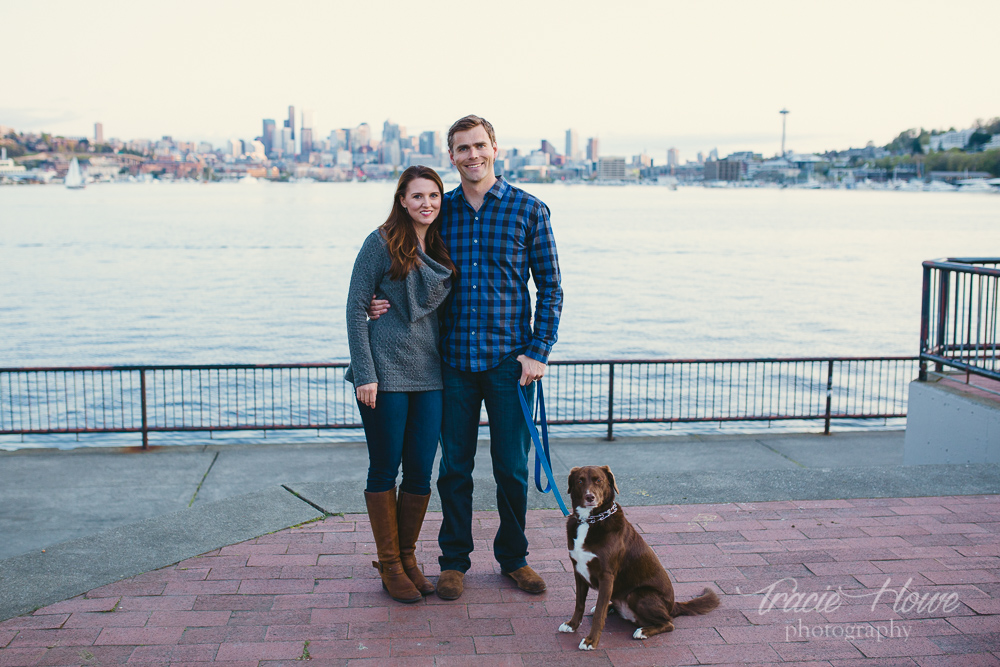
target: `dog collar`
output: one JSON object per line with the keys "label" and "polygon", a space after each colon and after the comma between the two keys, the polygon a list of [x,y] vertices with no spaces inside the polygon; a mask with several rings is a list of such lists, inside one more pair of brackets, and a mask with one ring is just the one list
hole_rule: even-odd
{"label": "dog collar", "polygon": [[614,501],[612,507],[596,516],[589,516],[586,518],[577,517],[578,522],[592,524],[603,520],[609,517],[618,510],[618,505]]}

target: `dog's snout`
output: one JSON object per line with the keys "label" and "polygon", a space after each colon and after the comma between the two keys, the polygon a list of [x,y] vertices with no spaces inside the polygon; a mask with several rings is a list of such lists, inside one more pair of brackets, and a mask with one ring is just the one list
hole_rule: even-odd
{"label": "dog's snout", "polygon": [[588,501],[594,501],[596,498],[595,494],[589,491],[584,495],[584,499]]}

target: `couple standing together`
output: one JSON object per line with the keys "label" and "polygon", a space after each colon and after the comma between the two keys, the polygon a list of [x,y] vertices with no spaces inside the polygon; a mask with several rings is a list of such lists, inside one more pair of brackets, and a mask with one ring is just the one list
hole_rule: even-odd
{"label": "couple standing together", "polygon": [[[500,524],[494,543],[494,554],[503,573],[513,578],[522,591],[543,593],[546,583],[527,563],[526,518],[530,438],[517,395],[523,385],[531,405],[534,381],[544,377],[548,357],[556,338],[562,300],[557,253],[546,204],[494,175],[497,146],[494,129],[486,120],[472,114],[455,122],[448,131],[448,153],[461,178],[461,185],[446,194],[439,175],[428,167],[412,166],[401,174],[388,220],[367,237],[355,262],[346,309],[351,362],[346,379],[355,386],[370,457],[365,497],[378,554],[377,569],[391,598],[412,603],[435,591],[443,599],[453,600],[462,595],[464,574],[471,566],[473,471],[482,402],[489,416],[491,454]],[[444,516],[439,536],[441,574],[436,587],[424,577],[415,557],[415,547],[430,496],[430,478],[439,438],[443,449],[437,484]],[[528,285],[529,273],[537,289],[534,321]],[[401,463],[403,474],[397,498],[396,482]]]}

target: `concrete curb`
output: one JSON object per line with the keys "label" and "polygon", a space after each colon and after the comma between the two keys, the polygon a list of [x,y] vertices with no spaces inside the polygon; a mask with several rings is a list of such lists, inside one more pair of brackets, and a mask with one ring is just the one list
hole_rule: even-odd
{"label": "concrete curb", "polygon": [[27,613],[39,607],[70,598],[107,584],[176,563],[187,558],[322,517],[322,513],[279,486],[259,492],[231,498],[110,529],[90,536],[53,545],[43,552],[37,551],[0,561],[0,621]]}

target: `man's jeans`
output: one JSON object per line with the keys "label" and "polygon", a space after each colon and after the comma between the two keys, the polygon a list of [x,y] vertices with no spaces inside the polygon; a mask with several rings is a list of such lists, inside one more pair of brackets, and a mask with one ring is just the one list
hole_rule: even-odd
{"label": "man's jeans", "polygon": [[[469,555],[473,550],[472,520],[473,470],[477,444],[481,405],[485,401],[490,427],[490,444],[500,524],[494,543],[494,554],[503,571],[510,572],[526,565],[527,539],[524,532],[527,506],[529,435],[517,395],[521,366],[512,353],[495,368],[480,372],[463,372],[442,363],[444,385],[442,435],[442,456],[437,483],[443,511],[443,522],[438,536],[442,554],[439,560],[441,570],[467,571],[471,565]],[[527,395],[531,405],[534,387],[529,384]]]}

